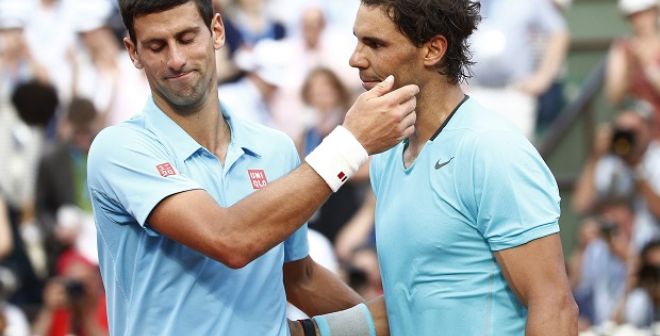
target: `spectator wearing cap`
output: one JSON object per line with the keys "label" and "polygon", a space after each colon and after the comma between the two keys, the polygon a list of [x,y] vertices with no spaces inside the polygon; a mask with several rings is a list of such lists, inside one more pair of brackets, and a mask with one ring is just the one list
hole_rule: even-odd
{"label": "spectator wearing cap", "polygon": [[614,104],[618,104],[631,97],[645,100],[652,104],[656,116],[655,137],[660,139],[660,30],[658,24],[659,17],[658,0],[619,0],[619,9],[632,29],[632,35],[616,40],[612,45],[609,52],[606,80],[606,91],[609,101]]}

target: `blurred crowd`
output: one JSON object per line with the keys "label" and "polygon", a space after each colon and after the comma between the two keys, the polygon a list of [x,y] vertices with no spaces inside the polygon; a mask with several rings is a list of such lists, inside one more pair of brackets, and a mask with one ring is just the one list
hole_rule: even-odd
{"label": "blurred crowd", "polygon": [[[100,280],[96,247],[96,235],[86,183],[86,155],[92,140],[100,130],[139,114],[150,94],[146,78],[130,61],[123,44],[125,33],[115,0],[0,0],[0,245],[0,335],[103,335],[108,334],[103,287]],[[567,260],[569,276],[581,313],[581,332],[587,334],[649,334],[660,316],[660,142],[660,49],[659,11],[657,0],[619,0],[618,9],[630,27],[630,34],[613,41],[609,52],[605,89],[609,104],[618,111],[614,119],[599,128],[572,197],[572,208],[582,216],[578,243]],[[348,64],[355,44],[351,26],[360,0],[213,0],[214,8],[223,14],[227,45],[217,53],[220,99],[224,107],[245,118],[274,127],[290,135],[303,157],[342,121],[355,96],[364,91],[357,71]],[[533,141],[549,130],[565,105],[564,84],[569,70],[565,64],[571,36],[563,14],[570,9],[570,0],[481,0],[483,20],[470,42],[475,63],[464,91],[491,109],[508,117]],[[309,220],[310,256],[337,274],[367,299],[382,294],[374,236],[374,197],[370,190],[367,165]],[[291,307],[291,318],[303,314]]]}

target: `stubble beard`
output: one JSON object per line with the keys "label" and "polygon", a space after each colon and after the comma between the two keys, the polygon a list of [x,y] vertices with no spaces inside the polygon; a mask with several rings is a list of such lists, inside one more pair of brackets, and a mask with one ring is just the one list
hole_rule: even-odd
{"label": "stubble beard", "polygon": [[208,96],[210,86],[213,80],[211,75],[211,78],[201,78],[189,88],[182,90],[173,89],[171,86],[167,86],[161,90],[160,94],[161,98],[171,106],[174,112],[182,116],[189,116],[199,111],[204,104]]}

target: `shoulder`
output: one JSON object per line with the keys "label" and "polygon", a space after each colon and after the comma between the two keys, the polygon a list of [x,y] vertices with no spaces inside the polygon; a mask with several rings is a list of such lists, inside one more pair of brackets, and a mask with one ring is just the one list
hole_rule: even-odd
{"label": "shoulder", "polygon": [[460,138],[460,146],[464,149],[471,149],[475,150],[479,149],[496,150],[510,149],[512,145],[532,146],[520,130],[497,112],[487,109],[471,97],[457,112],[456,116],[454,117],[456,122],[451,124],[447,131],[453,133]]}
{"label": "shoulder", "polygon": [[145,127],[143,117],[137,117],[128,121],[105,128],[96,136],[90,148],[88,156],[88,167],[91,172],[107,164],[122,162],[131,162],[147,155],[166,152],[166,148],[158,138],[157,135]]}
{"label": "shoulder", "polygon": [[550,176],[549,169],[536,149],[517,127],[498,114],[483,107],[476,102],[472,102],[463,110],[459,110],[462,114],[458,114],[459,120],[453,125],[451,130],[454,134],[451,145],[457,152],[456,159],[458,165],[478,174],[487,174],[495,172],[510,174],[515,172],[522,173],[537,173]]}
{"label": "shoulder", "polygon": [[115,149],[109,152],[115,152],[118,148],[130,147],[144,142],[157,141],[156,135],[145,127],[143,116],[139,116],[122,123],[104,128],[95,138],[90,149],[90,156],[101,150]]}

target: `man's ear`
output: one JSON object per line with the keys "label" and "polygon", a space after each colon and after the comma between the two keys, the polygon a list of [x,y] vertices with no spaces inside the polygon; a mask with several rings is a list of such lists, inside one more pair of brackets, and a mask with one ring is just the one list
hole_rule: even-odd
{"label": "man's ear", "polygon": [[214,47],[217,50],[221,48],[225,45],[225,30],[223,21],[222,16],[218,13],[216,13],[213,19],[211,26],[212,35]]}
{"label": "man's ear", "polygon": [[446,53],[448,44],[447,40],[444,36],[440,35],[436,35],[427,42],[425,44],[426,53],[424,57],[424,64],[427,66],[435,66],[442,61]]}
{"label": "man's ear", "polygon": [[143,67],[137,56],[137,52],[135,44],[132,41],[129,37],[124,37],[123,41],[126,48],[130,57],[132,62],[137,69],[142,69]]}

